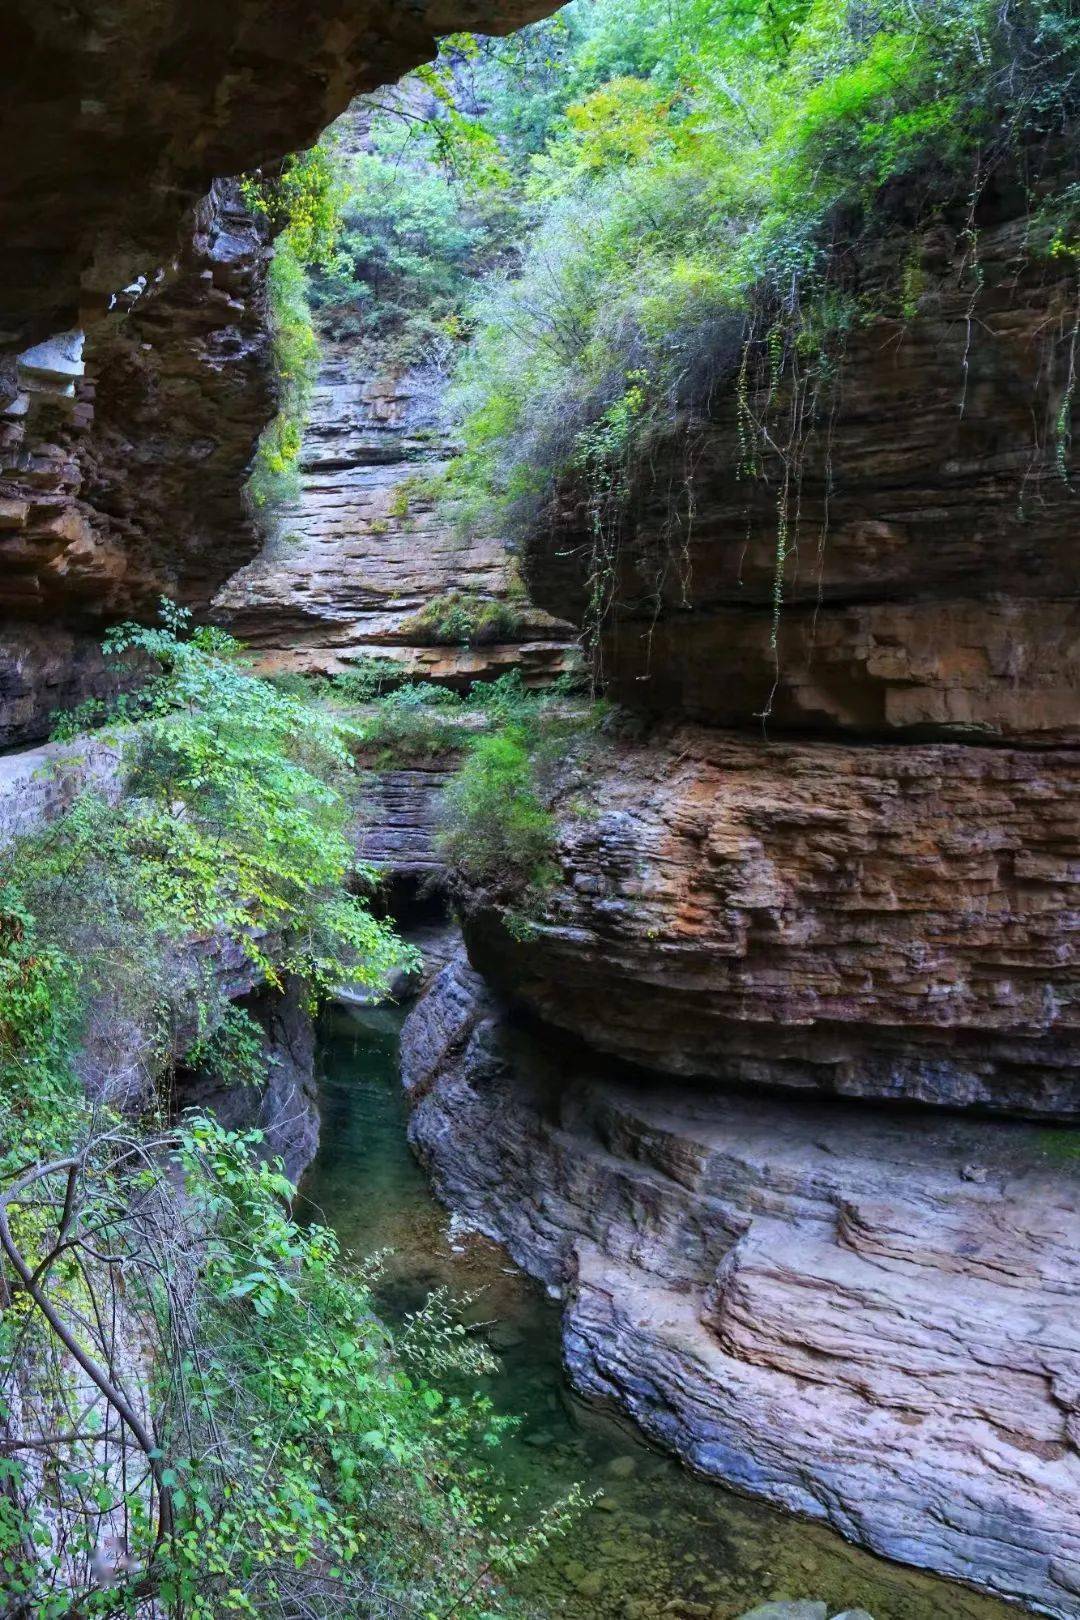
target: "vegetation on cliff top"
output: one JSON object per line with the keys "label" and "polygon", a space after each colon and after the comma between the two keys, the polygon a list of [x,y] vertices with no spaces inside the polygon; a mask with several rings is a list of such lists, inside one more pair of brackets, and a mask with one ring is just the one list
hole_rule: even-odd
{"label": "vegetation on cliff top", "polygon": [[[917,301],[920,269],[895,242],[892,285],[861,286],[853,267],[885,232],[913,233],[944,205],[959,215],[972,290],[978,286],[978,225],[981,196],[999,179],[1027,186],[1035,247],[1074,254],[1078,245],[1075,188],[1061,179],[1060,144],[1073,137],[1080,100],[1080,17],[1062,0],[851,0],[839,6],[827,0],[640,0],[617,4],[573,4],[511,47],[492,46],[468,62],[468,80],[498,139],[510,183],[521,196],[523,253],[512,274],[495,275],[476,294],[453,407],[462,420],[466,447],[454,477],[465,498],[496,508],[521,534],[532,530],[561,477],[610,487],[651,432],[706,404],[713,390],[747,390],[748,345],[757,343],[772,384],[809,370],[822,382],[850,327],[887,306],[899,311]],[[769,427],[745,413],[748,459]],[[529,78],[518,77],[521,50],[529,51]],[[461,78],[450,46],[445,73]]]}
{"label": "vegetation on cliff top", "polygon": [[[314,275],[314,297],[335,330],[354,339],[358,355],[452,374],[447,417],[463,443],[445,487],[453,520],[534,544],[566,493],[585,513],[586,632],[592,636],[611,611],[620,526],[650,445],[725,399],[736,401],[742,448],[736,475],[750,482],[767,470],[777,489],[776,615],[797,527],[799,462],[811,423],[828,420],[847,337],[870,317],[916,314],[926,281],[918,231],[936,218],[950,225],[961,284],[979,293],[981,225],[996,186],[1017,194],[1029,213],[1031,249],[1076,268],[1080,198],[1070,166],[1080,99],[1080,20],[1067,0],[635,0],[572,0],[560,13],[502,41],[460,34],[444,41],[438,62],[369,101],[361,116],[365,151],[342,164],[346,226],[335,265]],[[1070,478],[1079,320],[1053,337],[1046,370],[1048,469]],[[693,508],[692,475],[673,486],[673,565]]]}

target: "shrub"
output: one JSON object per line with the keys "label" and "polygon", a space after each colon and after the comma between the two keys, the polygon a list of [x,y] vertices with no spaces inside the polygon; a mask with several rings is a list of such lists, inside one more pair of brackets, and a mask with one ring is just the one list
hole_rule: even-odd
{"label": "shrub", "polygon": [[[65,1415],[27,1461],[18,1447],[0,1460],[0,1551],[5,1591],[20,1611],[41,1616],[171,1613],[206,1620],[229,1616],[454,1613],[473,1620],[492,1614],[496,1583],[565,1526],[575,1494],[530,1526],[516,1527],[482,1458],[503,1432],[486,1399],[443,1395],[431,1377],[490,1370],[436,1301],[395,1339],[373,1315],[368,1279],[341,1261],[333,1234],[291,1218],[293,1191],[278,1165],[263,1162],[259,1133],[237,1134],[196,1116],[171,1127],[160,1105],[135,1124],[83,1090],[76,1063],[89,1020],[103,1008],[106,1034],[146,1029],[141,1056],[151,1083],[166,1070],[180,1029],[189,1057],[234,1086],[265,1078],[261,1039],[212,978],[187,971],[183,947],[209,935],[239,951],[272,983],[286,971],[302,976],[312,998],[344,979],[371,984],[413,958],[347,885],[370,876],[353,860],[344,787],[353,769],[348,741],[331,713],[250,676],[233,641],[167,606],[160,628],[123,626],[107,639],[113,654],[139,653],[157,673],[117,713],[126,730],[129,779],[118,804],[84,793],[60,821],[0,852],[0,1248],[3,1252],[0,1423],[12,1424],[27,1393],[47,1416]],[[107,1533],[124,1540],[113,1583],[102,1586],[98,1565]]]}
{"label": "shrub", "polygon": [[353,747],[359,752],[374,752],[380,764],[392,765],[396,762],[431,757],[451,750],[461,743],[461,698],[453,690],[425,682],[406,682],[382,696],[365,714],[349,718],[348,731]]}
{"label": "shrub", "polygon": [[[1063,0],[1029,0],[1004,8],[983,0],[872,0],[859,6],[750,0],[638,0],[567,8],[562,81],[538,76],[538,121],[528,114],[529,85],[516,88],[512,119],[497,104],[491,118],[514,159],[531,209],[520,269],[490,277],[472,301],[473,334],[459,361],[454,413],[464,424],[464,450],[447,486],[463,500],[467,520],[530,536],[563,478],[575,478],[606,525],[629,489],[620,467],[642,459],[651,435],[669,430],[721,389],[737,389],[750,343],[764,394],[797,369],[809,396],[827,396],[828,364],[820,342],[838,352],[850,321],[869,312],[855,304],[830,331],[828,316],[846,296],[852,246],[889,228],[910,232],[945,201],[970,214],[971,266],[977,266],[976,204],[991,177],[1008,164],[1025,172],[1029,186],[1074,134],[1080,79],[1080,24]],[[627,431],[602,468],[596,442],[631,395],[639,396]],[[900,248],[894,285],[874,294],[880,307],[907,302]],[[497,48],[485,82],[504,96],[510,56]],[[747,415],[754,454],[769,453],[768,426]],[[1037,187],[1055,184],[1052,166]]]}
{"label": "shrub", "polygon": [[456,590],[433,598],[402,627],[411,635],[437,645],[483,645],[517,638],[522,631],[524,620],[521,611],[510,602]]}
{"label": "shrub", "polygon": [[319,362],[320,349],[312,321],[306,272],[287,234],[279,242],[268,272],[268,302],[273,359],[278,389],[278,411],[261,435],[247,485],[247,495],[257,512],[269,513],[281,505],[297,499],[300,493],[299,466],[305,418]]}
{"label": "shrub", "polygon": [[446,795],[441,846],[445,858],[471,888],[502,891],[543,890],[556,874],[551,862],[555,851],[555,819],[538,798],[533,775],[533,747],[526,727],[516,722],[474,739],[466,759]]}

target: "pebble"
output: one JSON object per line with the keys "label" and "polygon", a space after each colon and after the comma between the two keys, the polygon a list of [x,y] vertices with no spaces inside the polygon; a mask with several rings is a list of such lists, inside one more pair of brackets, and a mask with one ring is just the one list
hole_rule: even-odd
{"label": "pebble", "polygon": [[786,1596],[781,1595],[739,1617],[739,1620],[827,1620],[828,1609],[826,1603],[810,1600],[793,1600]]}

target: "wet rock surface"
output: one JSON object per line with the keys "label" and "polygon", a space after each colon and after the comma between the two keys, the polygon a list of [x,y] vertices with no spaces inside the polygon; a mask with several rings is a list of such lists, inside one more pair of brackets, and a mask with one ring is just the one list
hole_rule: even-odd
{"label": "wet rock surface", "polygon": [[968,1580],[1062,1618],[1073,1614],[1080,1585],[1077,1262],[1080,1257],[1080,1178],[1052,1156],[1059,1144],[1031,1126],[914,1111],[884,1113],[782,1099],[772,1103],[603,1068],[599,1060],[519,1029],[464,960],[448,966],[405,1023],[402,1072],[413,1103],[411,1135],[443,1201],[565,1298],[564,1354],[577,1387],[626,1408],[647,1432],[699,1470],[814,1518],[891,1557]]}
{"label": "wet rock surface", "polygon": [[462,1320],[498,1354],[500,1370],[482,1385],[498,1411],[520,1419],[491,1459],[525,1513],[539,1512],[575,1484],[596,1499],[578,1521],[509,1582],[531,1613],[563,1620],[732,1620],[765,1602],[826,1601],[828,1616],[858,1608],[880,1620],[1007,1620],[1015,1611],[982,1593],[871,1556],[819,1523],[793,1516],[692,1474],[642,1435],[611,1403],[584,1399],[567,1385],[562,1369],[559,1304],[508,1260],[506,1252],[438,1205],[405,1140],[406,1104],[399,1073],[400,1009],[380,1007],[357,1013],[329,1012],[319,1025],[323,1127],[319,1155],[301,1189],[301,1205],[333,1226],[347,1252],[385,1256],[375,1290],[380,1314],[398,1324],[436,1287],[467,1298]]}

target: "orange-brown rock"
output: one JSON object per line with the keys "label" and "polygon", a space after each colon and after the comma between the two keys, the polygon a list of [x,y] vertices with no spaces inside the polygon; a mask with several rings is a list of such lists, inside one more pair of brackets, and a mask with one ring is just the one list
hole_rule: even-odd
{"label": "orange-brown rock", "polygon": [[[715,387],[711,412],[649,450],[616,544],[611,595],[619,608],[604,637],[601,661],[613,695],[630,706],[726,726],[755,727],[766,714],[773,729],[884,735],[981,737],[1041,742],[1080,740],[1080,619],[1077,612],[1077,456],[1059,430],[1077,309],[1076,279],[1059,260],[1039,256],[1026,219],[1015,219],[1015,199],[990,193],[985,200],[977,278],[972,276],[962,221],[938,224],[915,241],[916,261],[926,290],[906,317],[882,315],[855,329],[838,355],[837,380],[813,409],[801,400],[802,425],[785,456],[793,397],[751,387],[748,416],[770,423],[770,437],[750,471],[734,376]],[[579,611],[590,544],[582,514],[568,507],[553,536],[537,535],[530,548],[528,574],[536,599],[555,613]],[[786,512],[782,605],[773,619],[780,507]],[[860,292],[886,306],[880,265],[864,266]]]}
{"label": "orange-brown rock", "polygon": [[51,708],[108,686],[97,646],[103,624],[126,615],[151,615],[162,595],[204,608],[217,585],[258,547],[257,532],[244,507],[243,488],[254,442],[275,405],[261,287],[266,251],[263,235],[230,187],[218,186],[197,213],[197,228],[173,276],[158,287],[132,285],[124,301],[128,312],[99,323],[86,338],[75,332],[28,352],[16,370],[17,394],[0,419],[0,740],[7,743],[42,734]]}
{"label": "orange-brown rock", "polygon": [[621,742],[573,772],[562,795],[558,859],[564,872],[527,940],[512,941],[495,912],[476,899],[466,928],[473,960],[506,994],[551,1025],[584,1037],[595,1047],[658,1071],[744,1085],[797,1087],[835,1094],[1080,1118],[1080,759],[1076,753],[930,744],[920,746],[783,743],[682,725],[644,743]]}

